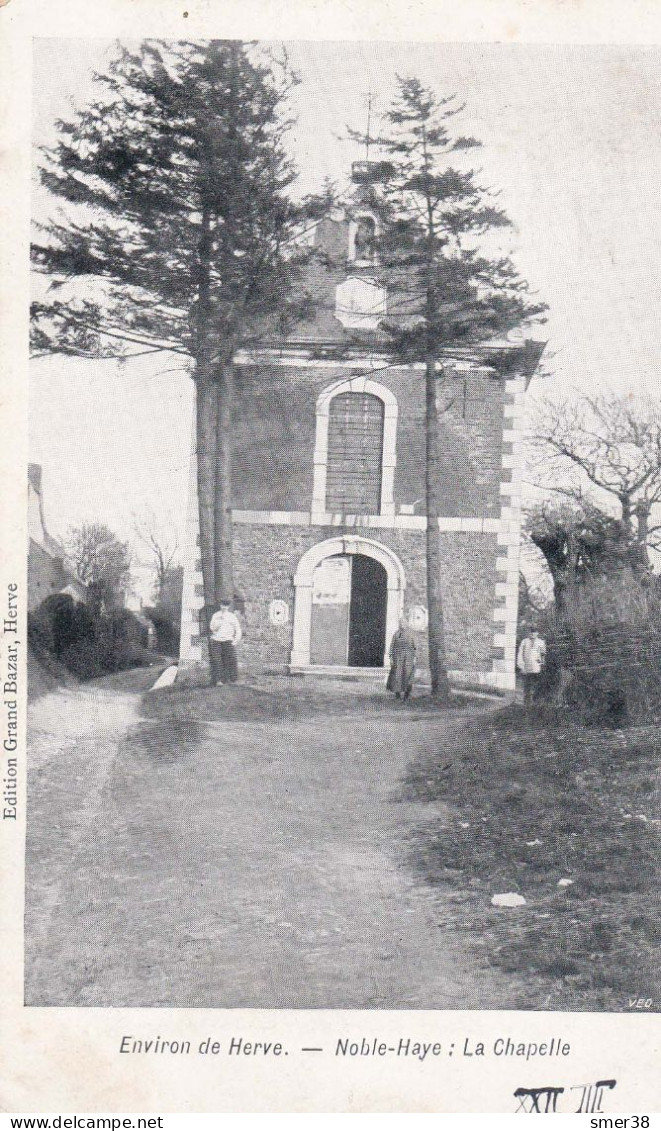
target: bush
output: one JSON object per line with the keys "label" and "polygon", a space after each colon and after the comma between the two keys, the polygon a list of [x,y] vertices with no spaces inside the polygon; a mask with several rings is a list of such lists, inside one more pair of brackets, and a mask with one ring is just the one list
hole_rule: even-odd
{"label": "bush", "polygon": [[106,616],[100,617],[97,623],[96,640],[98,651],[98,662],[103,671],[108,673],[124,670],[143,663],[143,652],[142,637],[146,634],[146,630],[129,610],[116,610]]}
{"label": "bush", "polygon": [[624,571],[619,576],[589,582],[566,597],[564,612],[553,617],[542,628],[548,647],[548,670],[545,681],[547,694],[560,684],[560,671],[570,674],[562,693],[565,701],[585,722],[605,722],[617,726],[629,721],[634,723],[655,720],[661,716],[661,593],[656,585],[642,583],[634,574]]}
{"label": "bush", "polygon": [[111,614],[115,639],[120,639],[129,643],[137,649],[146,648],[148,644],[149,630],[147,624],[128,609],[118,609]]}
{"label": "bush", "polygon": [[98,642],[94,641],[83,641],[71,646],[62,654],[61,659],[67,669],[79,679],[84,680],[91,679],[107,673],[109,669],[104,665],[103,658]]}
{"label": "bush", "polygon": [[38,657],[47,654],[52,656],[54,652],[54,644],[51,620],[43,608],[43,603],[36,609],[28,614],[27,624],[28,640]]}
{"label": "bush", "polygon": [[172,609],[168,606],[160,604],[145,610],[145,614],[152,622],[155,628],[157,637],[157,646],[160,651],[169,655],[178,655],[180,644],[180,610]]}
{"label": "bush", "polygon": [[95,618],[89,609],[84,605],[75,601],[67,594],[58,593],[50,595],[30,614],[29,623],[35,646],[45,648],[51,653],[59,657],[72,646],[83,640],[92,640],[95,634]]}
{"label": "bush", "polygon": [[147,663],[144,647],[147,630],[129,610],[121,609],[106,615],[75,602],[68,595],[55,594],[48,597],[29,617],[29,637],[37,655],[48,653],[62,662],[68,670],[78,678],[84,680]]}

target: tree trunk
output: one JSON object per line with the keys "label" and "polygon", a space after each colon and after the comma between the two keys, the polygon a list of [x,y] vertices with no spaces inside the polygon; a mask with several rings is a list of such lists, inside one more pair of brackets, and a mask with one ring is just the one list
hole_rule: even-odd
{"label": "tree trunk", "polygon": [[196,450],[200,548],[203,578],[205,624],[199,626],[202,632],[208,632],[208,621],[212,613],[215,599],[214,551],[216,468],[216,390],[209,364],[199,362],[195,380],[196,398]]}
{"label": "tree trunk", "polygon": [[432,696],[443,701],[448,701],[450,688],[448,679],[444,629],[441,575],[438,488],[439,480],[438,453],[438,419],[436,397],[436,371],[435,360],[428,358],[426,363],[425,392],[426,412],[425,416],[426,432],[426,512],[427,516],[426,549],[428,619],[428,641]]}
{"label": "tree trunk", "polygon": [[198,255],[198,281],[196,392],[196,441],[200,555],[202,563],[204,598],[203,623],[200,623],[200,632],[207,635],[214,604],[214,559],[215,555],[214,514],[216,448],[217,444],[215,376],[209,329],[211,314],[210,291],[210,266],[212,250],[211,215],[205,204],[202,209]]}
{"label": "tree trunk", "polygon": [[554,601],[557,613],[564,613],[566,606],[566,594],[567,588],[566,573],[557,571],[552,574],[554,588]]}
{"label": "tree trunk", "polygon": [[633,515],[632,502],[631,497],[625,493],[619,496],[619,500],[622,508],[622,512],[620,522],[621,522],[623,537],[628,544],[634,536],[635,539],[635,533],[633,529]]}
{"label": "tree trunk", "polygon": [[232,529],[232,410],[234,375],[232,358],[222,362],[217,372],[215,409],[217,422],[215,468],[214,554],[215,561],[214,588],[216,606],[221,600],[234,601]]}
{"label": "tree trunk", "polygon": [[641,502],[635,507],[636,523],[636,557],[637,567],[645,572],[650,571],[650,562],[648,545],[649,533],[649,520],[651,507],[648,503]]}

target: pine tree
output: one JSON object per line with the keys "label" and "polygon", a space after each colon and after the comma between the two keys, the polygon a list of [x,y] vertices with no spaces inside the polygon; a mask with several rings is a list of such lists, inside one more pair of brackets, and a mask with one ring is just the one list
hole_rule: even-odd
{"label": "pine tree", "polygon": [[286,324],[302,305],[294,296],[298,258],[291,248],[303,214],[288,195],[296,174],[284,148],[287,96],[296,80],[285,60],[260,61],[254,49],[235,41],[160,43],[148,40],[135,52],[122,47],[107,74],[95,76],[100,93],[95,101],[59,125],[57,145],[44,151],[40,173],[43,184],[66,204],[63,218],[41,227],[33,250],[36,269],[50,278],[47,300],[33,305],[33,345],[38,352],[57,351],[87,357],[171,351],[189,357],[196,388],[196,434],[201,554],[207,612],[222,598],[233,598],[231,498],[233,363],[237,350],[254,343],[267,325]]}
{"label": "pine tree", "polygon": [[[489,192],[479,186],[475,171],[454,168],[455,155],[480,145],[474,137],[452,136],[452,121],[463,108],[454,97],[440,98],[414,78],[400,79],[397,99],[384,119],[384,128],[378,138],[353,138],[369,142],[383,160],[375,164],[378,183],[365,194],[380,222],[375,245],[388,289],[388,319],[383,325],[390,335],[394,357],[407,362],[424,362],[425,372],[426,513],[427,517],[426,549],[429,655],[433,696],[446,700],[449,692],[443,618],[439,530],[439,447],[438,396],[445,375],[442,361],[455,348],[471,349],[541,316],[545,307],[528,300],[526,286],[507,256],[488,256],[477,249],[480,238],[510,223]],[[538,358],[534,346],[521,352],[533,366]]]}

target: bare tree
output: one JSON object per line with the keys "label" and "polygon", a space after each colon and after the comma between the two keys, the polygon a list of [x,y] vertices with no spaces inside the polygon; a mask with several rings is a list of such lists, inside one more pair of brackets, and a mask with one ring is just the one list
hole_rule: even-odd
{"label": "bare tree", "polygon": [[121,541],[104,523],[85,523],[69,530],[66,542],[67,555],[75,567],[78,578],[87,585],[93,598],[98,604],[110,607],[119,603],[130,584],[131,557],[127,543]]}
{"label": "bare tree", "polygon": [[176,533],[170,524],[160,523],[151,511],[141,519],[134,522],[136,536],[140,542],[148,550],[154,572],[154,600],[158,601],[167,585],[177,564],[178,552],[178,541]]}
{"label": "bare tree", "polygon": [[525,535],[542,555],[553,583],[554,596],[557,609],[563,609],[567,593],[591,578],[612,574],[625,567],[635,569],[638,562],[637,545],[631,535],[626,537],[620,520],[604,512],[589,499],[577,498],[546,499],[529,508],[526,518]]}
{"label": "bare tree", "polygon": [[532,622],[552,606],[554,597],[554,585],[547,561],[528,533],[524,530],[522,539],[519,578],[519,619],[524,623]]}
{"label": "bare tree", "polygon": [[561,495],[584,508],[588,499],[592,507],[606,511],[609,504],[615,504],[622,540],[632,546],[631,563],[634,569],[650,569],[649,547],[658,547],[661,522],[653,522],[653,510],[661,501],[661,404],[649,398],[603,394],[558,402],[541,401],[531,443],[536,456],[536,480],[538,485]]}

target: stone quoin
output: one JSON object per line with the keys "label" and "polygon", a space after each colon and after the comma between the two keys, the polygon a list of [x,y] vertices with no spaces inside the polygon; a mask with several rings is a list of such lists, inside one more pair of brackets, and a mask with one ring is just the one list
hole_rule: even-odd
{"label": "stone quoin", "polygon": [[[257,351],[237,355],[233,427],[233,540],[235,584],[244,631],[239,660],[246,669],[257,671],[377,675],[387,663],[389,642],[404,610],[418,638],[418,669],[427,668],[425,529],[425,367],[390,363],[387,336],[379,327],[388,309],[388,282],[376,261],[363,250],[357,237],[371,220],[357,187],[355,202],[343,216],[319,221],[313,239],[323,254],[309,271],[305,287],[318,301],[313,319],[298,326],[292,338],[267,342]],[[526,387],[542,351],[541,344],[503,341],[439,357],[439,423],[440,551],[448,664],[452,681],[505,691],[514,689],[521,510],[521,440]],[[179,680],[194,680],[205,672],[208,661],[198,523],[195,450],[193,445],[188,506]]]}

